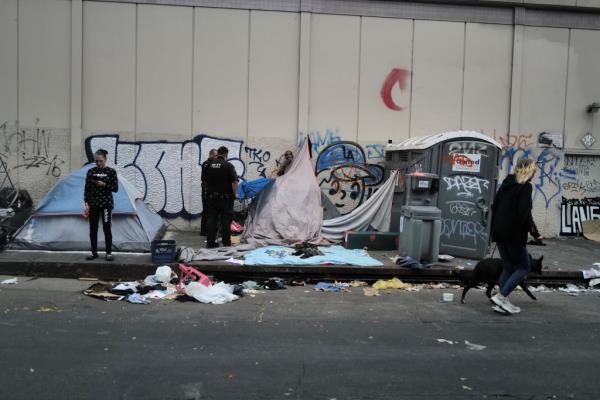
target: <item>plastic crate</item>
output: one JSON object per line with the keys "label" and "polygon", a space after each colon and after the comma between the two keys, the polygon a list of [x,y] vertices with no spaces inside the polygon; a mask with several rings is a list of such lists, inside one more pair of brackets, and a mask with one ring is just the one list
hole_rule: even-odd
{"label": "plastic crate", "polygon": [[153,263],[157,264],[164,263],[170,263],[175,261],[176,255],[176,240],[155,240],[151,242],[151,254]]}

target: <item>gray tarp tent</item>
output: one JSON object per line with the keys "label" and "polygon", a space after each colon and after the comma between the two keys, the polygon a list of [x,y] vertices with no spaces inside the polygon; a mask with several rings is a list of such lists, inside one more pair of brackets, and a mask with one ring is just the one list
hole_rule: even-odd
{"label": "gray tarp tent", "polygon": [[314,173],[309,148],[310,142],[307,138],[285,174],[279,177],[264,187],[255,199],[250,208],[243,235],[243,240],[249,244],[260,245],[287,245],[305,241],[314,242],[321,240],[320,232],[323,219],[323,209],[321,203],[321,191]]}
{"label": "gray tarp tent", "polygon": [[[11,249],[55,250],[59,251],[74,250],[89,250],[89,222],[83,218],[83,193],[86,174],[93,165],[87,165],[59,181],[40,202],[35,212],[17,232],[10,246]],[[163,219],[143,202],[139,193],[126,179],[118,177],[119,190],[114,195],[114,204],[112,224],[113,244],[113,251],[149,252],[151,241],[162,237],[165,227]],[[104,234],[100,223],[98,238],[99,250],[104,250]]]}

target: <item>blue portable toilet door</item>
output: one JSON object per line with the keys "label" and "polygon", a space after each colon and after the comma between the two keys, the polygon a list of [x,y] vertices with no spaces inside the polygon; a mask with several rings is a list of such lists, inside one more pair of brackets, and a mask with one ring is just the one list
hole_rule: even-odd
{"label": "blue portable toilet door", "polygon": [[477,259],[483,258],[488,251],[491,216],[491,207],[497,183],[499,150],[492,144],[475,140],[463,140],[444,142],[441,156],[440,177],[440,187],[438,201],[438,206],[442,212],[442,222],[440,242],[440,253],[461,257]]}

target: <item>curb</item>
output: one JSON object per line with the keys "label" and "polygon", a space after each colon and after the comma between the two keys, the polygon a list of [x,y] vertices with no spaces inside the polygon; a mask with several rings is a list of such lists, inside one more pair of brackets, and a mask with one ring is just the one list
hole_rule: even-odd
{"label": "curb", "polygon": [[[434,265],[424,270],[416,270],[390,265],[379,267],[327,266],[320,265],[310,266],[245,266],[222,262],[191,262],[192,266],[206,274],[225,281],[263,280],[274,277],[286,279],[321,280],[355,280],[371,281],[396,277],[407,282],[452,282],[459,283],[471,274],[472,270],[461,270],[451,265]],[[56,261],[0,259],[0,275],[12,275],[63,278],[93,278],[112,281],[139,280],[155,273],[157,265],[148,261],[119,261],[107,262],[103,260],[97,261]],[[579,270],[545,270],[542,275],[530,274],[527,283],[554,285],[570,283],[585,283],[582,274]],[[167,263],[173,270],[177,270],[177,263]]]}

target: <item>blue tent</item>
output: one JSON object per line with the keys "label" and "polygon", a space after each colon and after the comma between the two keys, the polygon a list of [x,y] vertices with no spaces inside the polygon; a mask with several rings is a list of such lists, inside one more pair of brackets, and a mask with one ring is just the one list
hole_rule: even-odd
{"label": "blue tent", "polygon": [[[63,179],[48,192],[40,202],[36,208],[35,215],[47,215],[51,214],[72,215],[81,215],[84,210],[83,206],[84,186],[87,171],[93,167],[93,164],[88,164]],[[135,208],[129,196],[129,188],[124,187],[124,181],[128,186],[132,185],[124,179],[118,178],[119,187],[118,191],[113,194],[114,204],[113,214],[135,214]]]}
{"label": "blue tent", "polygon": [[[82,217],[84,209],[83,194],[87,171],[94,165],[89,164],[72,173],[58,182],[44,197],[39,203],[34,213],[17,232],[11,245],[11,249],[68,250],[89,250],[89,222]],[[113,247],[114,251],[150,251],[150,241],[160,238],[164,232],[165,226],[163,219],[143,202],[139,193],[131,183],[119,175],[118,180],[119,190],[113,194],[114,202],[112,225]],[[104,234],[100,223],[98,238],[99,249],[104,249]]]}

